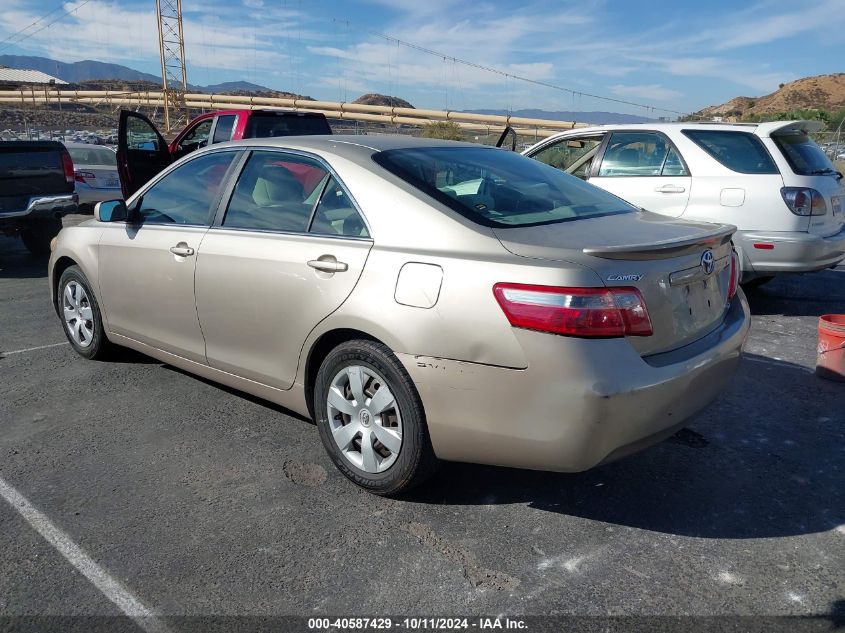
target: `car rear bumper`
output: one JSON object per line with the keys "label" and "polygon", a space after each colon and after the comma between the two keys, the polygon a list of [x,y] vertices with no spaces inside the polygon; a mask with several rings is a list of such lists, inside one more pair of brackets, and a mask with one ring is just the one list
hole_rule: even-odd
{"label": "car rear bumper", "polygon": [[[832,267],[845,258],[845,228],[836,235],[825,237],[804,232],[776,232],[738,231],[734,237],[735,242],[741,249],[752,270],[743,270],[743,280],[754,276],[814,271]],[[755,248],[754,244],[766,244],[774,247],[766,249]]]}
{"label": "car rear bumper", "polygon": [[78,184],[77,187],[78,203],[80,206],[85,205],[92,205],[98,202],[110,200],[122,199],[123,195],[120,187],[112,188],[95,188]]}
{"label": "car rear bumper", "polygon": [[642,358],[625,339],[581,339],[521,330],[515,331],[529,359],[529,366],[522,370],[404,354],[398,355],[415,383],[424,404],[433,448],[440,459],[553,471],[580,471],[639,450],[668,436],[716,398],[731,381],[750,325],[750,313],[744,296],[740,290],[720,327],[700,340],[672,352]]}
{"label": "car rear bumper", "polygon": [[77,193],[69,194],[41,196],[32,197],[25,208],[20,210],[0,212],[0,223],[10,224],[19,223],[23,220],[41,219],[51,217],[59,217],[66,214],[76,212],[78,200]]}

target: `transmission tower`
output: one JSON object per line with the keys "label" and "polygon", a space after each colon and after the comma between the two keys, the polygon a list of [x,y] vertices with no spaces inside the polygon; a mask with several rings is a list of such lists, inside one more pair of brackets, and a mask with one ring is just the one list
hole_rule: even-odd
{"label": "transmission tower", "polygon": [[164,125],[166,133],[170,133],[171,129],[185,126],[188,116],[185,98],[187,88],[181,0],[156,0],[162,75],[162,84],[164,95]]}

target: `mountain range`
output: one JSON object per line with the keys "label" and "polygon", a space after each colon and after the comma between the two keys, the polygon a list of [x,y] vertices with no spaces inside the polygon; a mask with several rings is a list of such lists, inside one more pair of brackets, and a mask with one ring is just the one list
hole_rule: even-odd
{"label": "mountain range", "polygon": [[[161,85],[161,77],[136,70],[123,65],[89,60],[69,63],[43,57],[11,55],[0,55],[0,66],[24,69],[37,70],[71,83],[78,83],[90,80],[109,79],[127,81],[149,81]],[[253,92],[269,92],[269,88],[245,81],[231,81],[205,86],[201,86],[189,84],[189,90],[208,93],[214,93],[240,91]]]}
{"label": "mountain range", "polygon": [[[0,55],[0,66],[41,71],[70,83],[78,83],[91,80],[149,81],[160,85],[161,77],[140,71],[122,65],[89,60],[69,63],[43,57],[14,55]],[[481,114],[508,115],[586,123],[628,123],[647,122],[654,119],[633,115],[596,111],[590,112],[548,111],[537,109],[526,109],[510,112],[503,110],[487,109],[472,111]],[[188,85],[189,90],[208,93],[238,92],[243,93],[278,92],[269,88],[246,81],[231,81],[206,86]],[[413,107],[408,102],[396,97],[386,97],[379,95],[368,94],[362,96],[356,102],[400,105]]]}

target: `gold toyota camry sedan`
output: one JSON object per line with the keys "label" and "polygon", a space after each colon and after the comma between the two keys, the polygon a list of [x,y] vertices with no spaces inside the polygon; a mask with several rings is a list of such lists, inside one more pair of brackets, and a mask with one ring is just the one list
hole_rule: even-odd
{"label": "gold toyota camry sedan", "polygon": [[749,326],[748,306],[737,284],[737,261],[730,242],[735,227],[675,220],[639,210],[612,195],[553,168],[514,153],[477,145],[393,136],[316,136],[255,140],[217,145],[191,154],[154,177],[125,200],[99,203],[93,220],[61,231],[48,264],[53,300],[71,345],[85,358],[101,358],[115,345],[133,348],[173,366],[279,404],[314,419],[327,452],[339,470],[357,484],[377,494],[395,494],[425,479],[442,459],[557,471],[580,471],[628,454],[668,437],[713,400],[732,379]]}

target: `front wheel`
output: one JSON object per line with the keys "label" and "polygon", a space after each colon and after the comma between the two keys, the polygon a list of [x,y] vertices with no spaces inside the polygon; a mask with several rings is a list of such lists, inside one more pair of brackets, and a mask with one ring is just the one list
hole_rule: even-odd
{"label": "front wheel", "polygon": [[321,439],[334,464],[346,477],[363,488],[380,495],[394,495],[418,485],[434,472],[438,463],[431,446],[421,401],[414,385],[404,368],[389,348],[380,343],[364,340],[354,340],[340,345],[330,352],[322,364],[316,379],[314,408]]}
{"label": "front wheel", "polygon": [[88,359],[100,359],[106,356],[112,347],[104,332],[102,317],[96,298],[85,275],[78,266],[74,265],[67,268],[60,277],[57,289],[57,303],[65,334],[73,347],[79,354]]}

